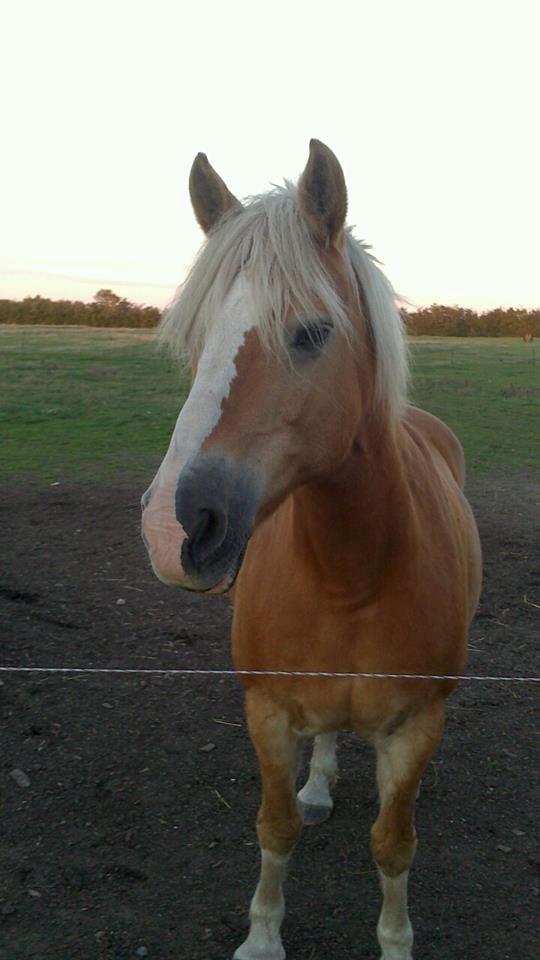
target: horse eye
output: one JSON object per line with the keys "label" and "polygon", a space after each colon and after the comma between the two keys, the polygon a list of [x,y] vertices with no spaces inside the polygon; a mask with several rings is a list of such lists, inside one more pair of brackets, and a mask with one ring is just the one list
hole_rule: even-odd
{"label": "horse eye", "polygon": [[292,343],[294,350],[303,353],[314,354],[320,351],[327,341],[333,329],[333,325],[330,319],[310,322],[299,327],[294,336]]}

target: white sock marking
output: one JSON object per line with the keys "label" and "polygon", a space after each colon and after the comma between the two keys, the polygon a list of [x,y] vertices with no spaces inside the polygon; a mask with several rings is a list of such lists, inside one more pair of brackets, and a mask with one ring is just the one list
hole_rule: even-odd
{"label": "white sock marking", "polygon": [[245,942],[236,950],[233,960],[284,960],[285,954],[281,941],[280,930],[285,911],[282,887],[288,860],[288,856],[279,855],[267,850],[261,850],[261,870],[259,882],[252,900],[250,910],[250,932]]}
{"label": "white sock marking", "polygon": [[411,950],[413,941],[413,932],[408,915],[407,902],[407,892],[408,870],[394,878],[388,877],[379,870],[383,895],[383,904],[377,927],[377,935],[382,951],[382,960],[412,960]]}
{"label": "white sock marking", "polygon": [[330,790],[334,783],[337,775],[336,745],[337,737],[336,733],[325,733],[315,737],[314,747],[310,765],[309,777],[305,785],[298,794],[298,798],[303,804],[331,808],[333,805]]}

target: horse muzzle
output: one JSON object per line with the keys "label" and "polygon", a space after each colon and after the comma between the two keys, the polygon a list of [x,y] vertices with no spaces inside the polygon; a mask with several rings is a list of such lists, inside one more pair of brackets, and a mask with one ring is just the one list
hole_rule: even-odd
{"label": "horse muzzle", "polygon": [[200,592],[225,593],[232,585],[239,571],[249,538],[253,529],[260,496],[261,484],[256,471],[245,464],[238,463],[226,455],[201,454],[186,463],[175,484],[172,477],[158,473],[152,485],[142,498],[142,535],[156,575],[165,583]]}

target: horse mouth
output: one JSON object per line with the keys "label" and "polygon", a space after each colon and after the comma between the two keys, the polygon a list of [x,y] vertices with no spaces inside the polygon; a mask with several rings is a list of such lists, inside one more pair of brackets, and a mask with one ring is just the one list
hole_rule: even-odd
{"label": "horse mouth", "polygon": [[231,570],[220,580],[212,587],[206,589],[201,592],[211,595],[221,595],[230,591],[234,585],[240,572],[248,544],[248,539],[241,550]]}
{"label": "horse mouth", "polygon": [[225,573],[220,576],[212,585],[208,586],[197,585],[197,582],[190,584],[180,584],[185,589],[191,592],[196,592],[208,595],[223,595],[229,592],[234,586],[240,571],[248,545],[249,536],[243,546],[234,560],[229,566]]}

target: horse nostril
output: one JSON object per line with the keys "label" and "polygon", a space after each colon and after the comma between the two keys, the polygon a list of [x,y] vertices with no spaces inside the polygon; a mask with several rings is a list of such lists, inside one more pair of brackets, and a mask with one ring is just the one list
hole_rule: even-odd
{"label": "horse nostril", "polygon": [[207,534],[211,534],[211,527],[215,522],[213,519],[212,511],[207,509],[203,509],[199,511],[193,530],[192,529],[191,538],[194,542],[199,542],[203,540]]}
{"label": "horse nostril", "polygon": [[224,510],[205,508],[199,510],[196,521],[188,541],[188,548],[194,563],[198,566],[203,565],[209,558],[222,544],[226,536],[228,525],[227,515]]}

